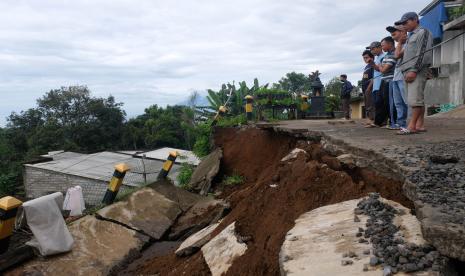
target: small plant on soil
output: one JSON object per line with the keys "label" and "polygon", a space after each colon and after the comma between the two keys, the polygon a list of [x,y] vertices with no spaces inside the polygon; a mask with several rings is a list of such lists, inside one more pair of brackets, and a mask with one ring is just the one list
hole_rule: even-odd
{"label": "small plant on soil", "polygon": [[243,183],[244,181],[244,177],[238,174],[234,174],[231,176],[225,176],[224,181],[223,181],[225,185],[238,185]]}
{"label": "small plant on soil", "polygon": [[190,180],[194,171],[194,167],[192,164],[184,163],[181,166],[180,171],[177,177],[177,179],[181,188],[189,190],[190,186],[189,185]]}

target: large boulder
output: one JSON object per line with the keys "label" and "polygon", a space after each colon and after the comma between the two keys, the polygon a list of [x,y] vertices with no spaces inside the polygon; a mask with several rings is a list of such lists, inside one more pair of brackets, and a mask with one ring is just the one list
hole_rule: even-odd
{"label": "large boulder", "polygon": [[237,238],[235,234],[235,223],[232,223],[227,227],[220,233],[201,248],[205,260],[210,269],[213,276],[218,276],[222,275],[227,272],[235,259],[241,256],[245,253],[247,249],[247,244],[238,242]]}
{"label": "large boulder", "polygon": [[117,222],[128,226],[134,229],[141,231],[154,239],[160,239],[171,226],[182,211],[178,203],[174,202],[152,189],[147,187],[139,190],[130,195],[127,200],[115,203],[102,209],[97,212],[98,215],[105,219]]}
{"label": "large boulder", "polygon": [[110,271],[123,262],[133,254],[140,251],[144,244],[148,241],[148,237],[140,234],[123,226],[106,221],[99,220],[92,216],[86,216],[74,222],[69,226],[69,230],[75,242],[71,252],[43,259],[36,259],[25,264],[5,274],[9,275],[108,275]]}
{"label": "large boulder", "polygon": [[214,178],[219,172],[221,160],[223,156],[223,152],[219,147],[203,159],[195,170],[193,174],[189,183],[189,187],[194,191],[195,191],[202,195],[207,195],[211,187],[212,182]]}

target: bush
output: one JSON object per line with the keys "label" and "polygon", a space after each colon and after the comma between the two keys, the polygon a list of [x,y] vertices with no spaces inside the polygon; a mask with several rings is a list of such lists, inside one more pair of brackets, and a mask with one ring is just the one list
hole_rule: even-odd
{"label": "bush", "polygon": [[230,186],[233,185],[238,185],[243,183],[244,181],[244,177],[238,174],[234,174],[231,176],[225,176],[223,183],[226,185]]}
{"label": "bush", "polygon": [[193,152],[199,157],[203,157],[207,155],[211,152],[210,142],[211,136],[211,121],[207,121],[207,122],[197,125],[196,130],[195,128],[196,136],[196,141],[193,147]]}
{"label": "bush", "polygon": [[16,182],[17,178],[15,174],[11,173],[7,173],[9,174],[0,174],[0,197],[15,195],[16,189]]}
{"label": "bush", "polygon": [[242,125],[247,124],[247,119],[245,114],[241,114],[233,117],[224,117],[219,120],[217,126],[222,127],[231,127],[238,126]]}
{"label": "bush", "polygon": [[177,179],[181,188],[188,189],[189,189],[189,186],[188,186],[191,179],[192,175],[194,171],[194,167],[192,164],[184,163],[181,166],[180,171],[177,177]]}

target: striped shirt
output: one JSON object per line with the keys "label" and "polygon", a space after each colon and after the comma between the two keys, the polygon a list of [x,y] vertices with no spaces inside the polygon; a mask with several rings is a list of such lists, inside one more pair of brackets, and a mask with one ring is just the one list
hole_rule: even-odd
{"label": "striped shirt", "polygon": [[392,50],[391,52],[387,52],[383,59],[381,63],[383,65],[381,66],[390,65],[390,67],[388,71],[382,74],[382,78],[381,79],[386,81],[390,81],[392,80],[394,76],[394,72],[396,65],[396,60],[394,56],[394,52]]}

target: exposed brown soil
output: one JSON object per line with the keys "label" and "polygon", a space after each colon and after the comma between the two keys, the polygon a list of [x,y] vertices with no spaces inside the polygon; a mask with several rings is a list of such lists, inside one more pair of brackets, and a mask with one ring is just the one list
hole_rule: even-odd
{"label": "exposed brown soil", "polygon": [[[237,234],[247,239],[248,249],[244,255],[235,260],[227,275],[280,275],[278,258],[280,249],[286,234],[294,225],[294,221],[304,213],[322,206],[361,197],[372,191],[377,191],[384,197],[411,207],[411,203],[402,193],[401,183],[389,180],[365,169],[349,168],[339,163],[337,159],[325,153],[319,144],[310,144],[305,141],[298,141],[294,138],[258,129],[222,129],[215,133],[215,143],[224,149],[222,168],[223,174],[239,173],[245,177],[246,183],[226,191],[221,195],[231,203],[232,211],[224,219],[215,232],[216,234],[236,220]],[[147,262],[136,274],[182,275],[183,271],[187,275],[208,275],[208,269],[201,254],[198,253],[189,258],[178,258],[173,254]],[[288,162],[279,161],[296,147],[303,149],[308,153],[299,153],[296,159]]]}

